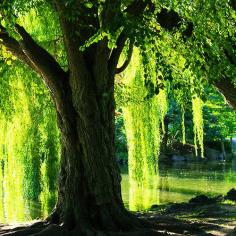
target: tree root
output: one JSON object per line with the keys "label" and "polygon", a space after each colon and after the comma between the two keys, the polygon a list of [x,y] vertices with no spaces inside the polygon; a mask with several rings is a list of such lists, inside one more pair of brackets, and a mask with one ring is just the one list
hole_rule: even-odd
{"label": "tree root", "polygon": [[[12,229],[11,231],[2,234],[0,231],[0,235],[5,236],[81,236],[133,236],[157,236],[170,235],[163,231],[159,231],[152,229],[137,229],[136,231],[122,232],[107,232],[97,231],[94,229],[84,229],[83,231],[76,229],[75,229],[71,231],[66,230],[65,227],[56,225],[55,224],[51,224],[45,228],[38,228],[30,226],[23,229],[21,228]],[[175,236],[179,236],[182,234],[177,234],[173,233],[171,235]]]}
{"label": "tree root", "polygon": [[52,225],[54,224],[48,226],[48,227],[41,231],[32,235],[33,236],[55,236],[53,235],[58,236],[67,236],[71,235],[69,231],[68,231],[63,227],[56,225]]}
{"label": "tree root", "polygon": [[28,227],[23,229],[22,228],[18,229],[18,228],[13,229],[7,232],[2,234],[2,232],[0,235],[7,236],[22,236],[31,235],[39,232],[42,231],[42,228],[32,228]]}
{"label": "tree root", "polygon": [[23,229],[21,227],[20,229],[18,228],[13,229],[5,233],[1,233],[0,231],[0,235],[5,236],[55,236],[69,236],[71,235],[70,232],[65,230],[65,228],[60,226],[51,224],[51,225],[38,228],[30,226],[27,227]]}
{"label": "tree root", "polygon": [[28,225],[15,228],[1,229],[0,225],[0,235],[5,236],[69,236],[135,236],[152,236],[171,235],[175,236],[188,235],[210,235],[195,222],[192,222],[180,220],[171,217],[153,217],[148,219],[147,216],[140,218],[134,215],[126,214],[123,218],[118,220],[113,218],[114,222],[115,228],[106,229],[102,228],[101,229],[95,228],[94,229],[92,225],[80,222],[71,230],[67,229],[66,225],[61,225],[49,223],[48,221],[37,222],[29,226]]}

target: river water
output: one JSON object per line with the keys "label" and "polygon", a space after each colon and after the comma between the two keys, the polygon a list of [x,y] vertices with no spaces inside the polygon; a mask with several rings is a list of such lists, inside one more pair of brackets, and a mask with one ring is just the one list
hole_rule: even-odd
{"label": "river water", "polygon": [[129,180],[128,174],[123,173],[122,188],[122,193],[124,202],[127,208],[133,211],[144,210],[149,209],[152,205],[157,204],[176,203],[189,201],[193,197],[202,194],[213,196],[221,194],[225,194],[232,188],[236,188],[236,159],[229,163],[221,162],[196,162],[192,163],[186,162],[177,162],[170,164],[162,164],[159,168],[159,176],[151,178],[148,186],[140,186],[132,181]]}
{"label": "river water", "polygon": [[[172,202],[184,202],[199,194],[205,194],[211,196],[221,194],[226,194],[231,188],[236,187],[236,159],[229,163],[221,162],[203,162],[205,161],[191,163],[183,162],[178,162],[170,164],[161,164],[159,167],[159,175],[151,177],[146,185],[141,185],[129,179],[127,168],[121,168],[122,174],[122,195],[125,206],[132,211],[148,210],[153,204],[164,204]],[[23,222],[42,217],[48,214],[53,206],[52,203],[48,205],[48,204],[37,202],[30,202],[23,198],[9,199],[8,194],[3,194],[0,203],[0,222],[5,223]],[[46,197],[49,193],[45,193]]]}

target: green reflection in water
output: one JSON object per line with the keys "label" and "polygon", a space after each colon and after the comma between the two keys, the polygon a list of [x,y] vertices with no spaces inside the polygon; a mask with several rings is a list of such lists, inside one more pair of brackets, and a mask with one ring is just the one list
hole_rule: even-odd
{"label": "green reflection in water", "polygon": [[149,177],[149,185],[143,186],[131,181],[128,176],[127,172],[122,171],[122,195],[126,207],[133,211],[149,209],[153,204],[164,204],[172,202],[185,202],[197,195],[201,194],[212,195],[225,194],[232,188],[236,188],[236,159],[231,163],[211,163],[207,162],[193,163],[175,163],[171,165],[160,165],[159,172],[159,177]]}
{"label": "green reflection in water", "polygon": [[[204,194],[211,195],[224,194],[230,189],[236,186],[236,160],[231,163],[226,164],[224,163],[178,163],[171,165],[160,165],[159,176],[149,176],[148,184],[143,185],[135,181],[131,181],[127,173],[127,167],[121,170],[122,172],[122,195],[126,207],[132,211],[148,210],[153,204],[163,204],[173,202],[180,202],[187,201],[195,195]],[[0,171],[0,222],[22,222],[46,216],[55,204],[55,191],[48,191],[49,186],[45,184],[45,190],[40,193],[40,201],[32,201],[28,200],[24,197],[22,179],[22,169],[17,167],[18,165],[17,158],[12,162],[8,162],[15,168],[11,170],[13,171],[7,170],[7,165],[0,167],[6,171]],[[42,170],[40,171],[44,172],[47,170]],[[54,182],[57,182],[54,177]]]}
{"label": "green reflection in water", "polygon": [[143,181],[137,181],[133,179],[131,175],[130,176],[126,173],[128,173],[128,168],[121,167],[122,179],[122,196],[126,207],[130,209],[132,211],[140,211],[148,209],[155,203],[155,204],[159,204],[159,196],[160,194],[158,188],[160,179],[159,179],[158,175],[148,174],[148,172],[146,172],[145,177],[144,175]]}
{"label": "green reflection in water", "polygon": [[[141,183],[136,181],[129,178],[129,209],[132,211],[140,211],[148,209],[155,203],[155,204],[159,204],[159,190],[157,189],[159,180],[158,176],[149,176],[148,178],[149,184],[144,183],[144,184]],[[146,182],[147,178],[145,178]]]}

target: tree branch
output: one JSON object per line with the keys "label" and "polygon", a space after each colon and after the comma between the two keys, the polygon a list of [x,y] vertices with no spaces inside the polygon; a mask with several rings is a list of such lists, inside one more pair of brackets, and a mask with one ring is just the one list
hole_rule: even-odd
{"label": "tree branch", "polygon": [[124,71],[128,66],[131,60],[133,52],[133,47],[134,47],[132,42],[130,42],[129,45],[128,55],[127,58],[123,64],[120,68],[116,68],[116,74],[118,74]]}
{"label": "tree branch", "polygon": [[0,25],[0,43],[4,45],[7,49],[8,50],[15,56],[22,61],[27,63],[28,64],[29,62],[26,57],[22,50],[18,41],[11,37],[10,37],[8,33],[4,27]]}
{"label": "tree branch", "polygon": [[128,38],[128,37],[125,30],[123,30],[119,36],[117,40],[116,48],[114,48],[111,54],[109,61],[109,68],[111,72],[115,74],[116,72],[116,68],[118,64],[119,59],[124,47],[126,42]]}
{"label": "tree branch", "polygon": [[[74,13],[75,15],[75,9],[70,6],[65,6],[65,2],[64,4],[61,0],[54,0],[54,1],[59,18],[62,32],[63,33],[65,48],[66,48],[69,65],[70,71],[74,74],[76,74],[77,78],[87,77],[84,74],[88,74],[88,70],[89,70],[87,67],[84,53],[80,51],[80,46],[84,45],[83,44],[83,39],[84,35],[82,35],[80,25],[82,21],[83,23],[85,19],[82,19],[80,23],[79,21],[78,23],[79,19],[75,18],[73,21],[69,19]],[[74,2],[73,6],[78,8],[78,10],[81,14],[81,3],[77,3],[78,7],[77,7]]]}
{"label": "tree branch", "polygon": [[4,27],[0,25],[0,40],[1,40],[0,44],[3,44],[7,49],[9,51],[21,61],[29,66],[41,76],[49,89],[51,93],[52,97],[58,108],[58,110],[62,110],[60,107],[62,103],[64,87],[66,83],[67,74],[60,66],[57,62],[46,50],[39,46],[27,32],[24,28],[16,24],[15,27],[17,32],[21,36],[22,40],[18,42],[18,41],[11,37],[10,36]]}
{"label": "tree branch", "polygon": [[225,98],[228,103],[233,107],[234,111],[236,111],[236,88],[234,83],[228,78],[225,77],[219,81],[215,82],[214,85]]}
{"label": "tree branch", "polygon": [[[118,38],[117,41],[117,47],[113,49],[109,61],[109,68],[111,72],[114,72],[114,74],[121,73],[118,71],[122,71],[126,69],[131,59],[132,53],[131,51],[130,59],[126,60],[124,65],[120,68],[119,69],[115,68],[117,67],[120,56],[125,46],[126,42],[129,37],[128,32],[129,29],[125,28],[121,33]],[[135,0],[130,4],[128,5],[124,12],[124,13],[128,14],[133,17],[138,17],[143,13],[145,9],[151,2],[150,0],[145,1]]]}
{"label": "tree branch", "polygon": [[36,70],[45,78],[52,79],[50,80],[55,80],[55,78],[65,73],[60,66],[57,61],[53,58],[51,54],[48,53],[45,49],[38,45],[23,27],[17,24],[15,26],[17,33],[21,36],[22,40],[19,43],[21,49],[24,54],[30,61],[33,65]]}

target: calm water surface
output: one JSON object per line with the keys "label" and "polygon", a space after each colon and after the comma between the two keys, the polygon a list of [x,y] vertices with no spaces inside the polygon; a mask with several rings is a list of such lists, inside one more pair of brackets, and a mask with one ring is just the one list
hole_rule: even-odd
{"label": "calm water surface", "polygon": [[221,194],[225,194],[232,188],[236,188],[236,159],[230,163],[218,162],[204,162],[194,163],[178,162],[167,165],[160,165],[159,176],[151,178],[148,186],[141,187],[136,183],[130,181],[127,172],[123,169],[122,182],[122,194],[125,205],[131,210],[136,211],[149,209],[154,204],[164,204],[172,202],[185,202],[197,195],[204,194],[211,196]]}
{"label": "calm water surface", "polygon": [[[163,204],[173,202],[182,202],[187,201],[194,196],[201,194],[211,195],[224,194],[230,189],[234,187],[236,188],[236,158],[230,163],[211,163],[207,162],[193,163],[178,162],[167,165],[161,164],[160,167],[159,175],[151,177],[149,182],[145,186],[141,186],[134,182],[129,180],[127,168],[122,168],[122,195],[126,207],[133,211],[149,209],[153,204]],[[27,221],[45,216],[52,209],[43,202],[41,203],[32,203],[22,198],[10,199],[7,194],[3,192],[2,196],[2,201],[0,201],[0,221],[4,223],[7,222],[22,222]],[[45,193],[45,199],[48,194],[49,193]]]}

